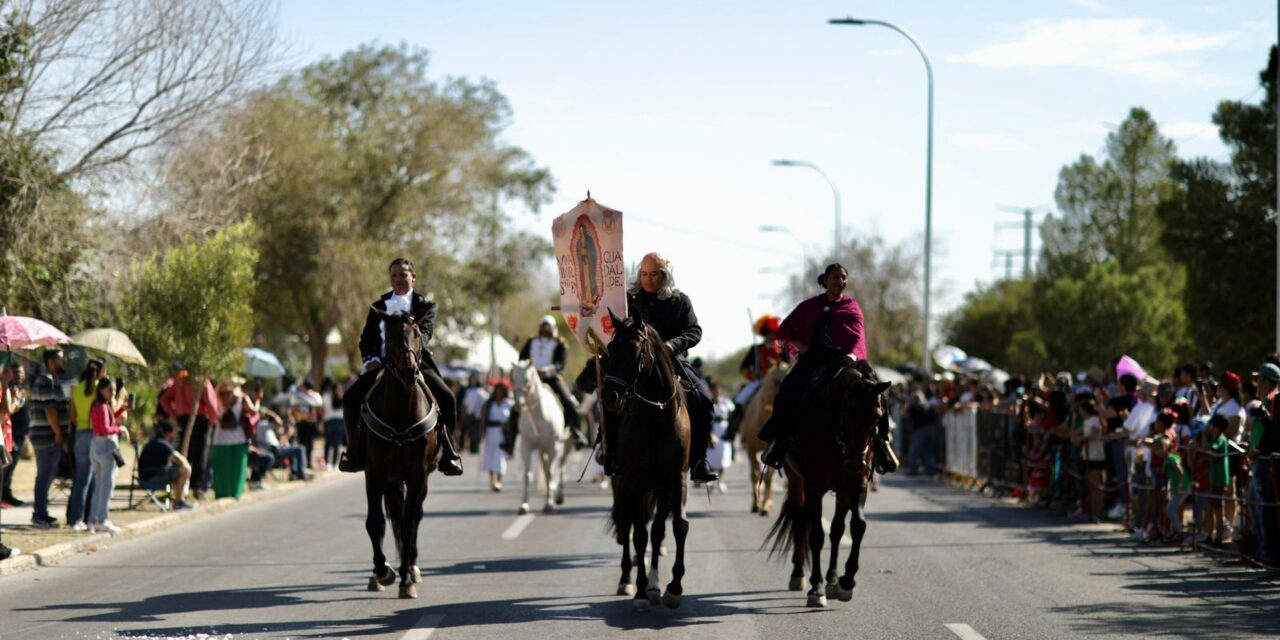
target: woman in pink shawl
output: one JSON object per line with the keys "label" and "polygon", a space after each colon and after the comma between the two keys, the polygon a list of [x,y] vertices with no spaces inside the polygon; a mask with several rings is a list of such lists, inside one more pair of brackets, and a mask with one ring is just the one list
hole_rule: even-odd
{"label": "woman in pink shawl", "polygon": [[780,468],[785,459],[787,446],[794,433],[796,408],[810,382],[818,372],[833,365],[846,366],[857,360],[866,360],[865,328],[862,311],[858,302],[844,292],[848,282],[848,270],[840,264],[830,264],[816,280],[825,292],[801,302],[782,323],[777,335],[778,339],[800,353],[797,364],[783,382],[775,401],[774,410],[768,422],[763,426],[759,437],[771,443],[764,455],[764,463]]}

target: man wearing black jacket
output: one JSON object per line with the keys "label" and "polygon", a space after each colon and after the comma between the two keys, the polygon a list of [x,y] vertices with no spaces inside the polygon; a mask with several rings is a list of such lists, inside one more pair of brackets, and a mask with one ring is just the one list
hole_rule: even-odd
{"label": "man wearing black jacket", "polygon": [[364,370],[343,396],[344,438],[346,450],[339,463],[339,470],[346,472],[355,472],[364,470],[364,441],[360,416],[360,408],[376,378],[385,356],[385,328],[381,313],[407,312],[413,317],[422,334],[421,356],[419,360],[419,369],[439,408],[437,439],[444,450],[439,468],[447,476],[461,475],[463,471],[460,458],[456,452],[449,436],[456,424],[456,404],[454,396],[443,379],[427,345],[433,334],[437,305],[412,290],[416,275],[412,262],[404,258],[398,258],[389,265],[389,274],[392,289],[374,302],[367,316],[359,344]]}
{"label": "man wearing black jacket", "polygon": [[[676,289],[669,262],[656,253],[648,253],[642,259],[637,279],[628,293],[628,316],[642,320],[654,328],[674,354],[688,403],[692,431],[689,456],[691,463],[690,474],[693,481],[706,483],[718,481],[718,475],[712,471],[705,458],[710,439],[713,407],[710,391],[704,379],[694,371],[687,359],[687,351],[701,341],[702,331],[688,296]],[[601,461],[607,473],[613,474],[616,464],[614,443],[616,439],[616,420],[606,420],[606,451]]]}

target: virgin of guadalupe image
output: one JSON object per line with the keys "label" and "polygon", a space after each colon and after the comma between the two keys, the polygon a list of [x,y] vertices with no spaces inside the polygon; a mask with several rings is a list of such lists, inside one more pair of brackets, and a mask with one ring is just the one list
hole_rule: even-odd
{"label": "virgin of guadalupe image", "polygon": [[576,272],[581,316],[586,317],[594,316],[599,302],[602,296],[603,282],[601,274],[599,244],[594,227],[587,215],[581,215],[575,225],[572,244],[573,253],[577,268]]}

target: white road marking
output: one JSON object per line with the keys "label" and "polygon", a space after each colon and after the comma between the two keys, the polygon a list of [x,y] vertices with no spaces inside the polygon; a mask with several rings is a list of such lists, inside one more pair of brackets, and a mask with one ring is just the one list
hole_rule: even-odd
{"label": "white road marking", "polygon": [[534,514],[526,514],[520,516],[502,533],[501,538],[504,540],[515,540],[528,526],[534,519]]}
{"label": "white road marking", "polygon": [[959,623],[951,623],[943,625],[955,635],[963,640],[987,640],[967,624]]}
{"label": "white road marking", "polygon": [[423,615],[414,626],[414,628],[405,633],[400,640],[427,640],[444,619],[445,615],[433,614]]}

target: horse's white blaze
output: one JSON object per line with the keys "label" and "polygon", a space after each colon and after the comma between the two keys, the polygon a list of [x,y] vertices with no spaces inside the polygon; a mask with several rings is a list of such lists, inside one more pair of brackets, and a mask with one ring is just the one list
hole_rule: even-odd
{"label": "horse's white blaze", "polygon": [[951,623],[943,625],[955,635],[963,640],[985,640],[984,636],[980,634],[969,625],[961,623]]}
{"label": "horse's white blaze", "polygon": [[445,616],[438,614],[428,614],[419,619],[412,629],[405,633],[400,640],[426,640],[430,638],[435,629],[439,627]]}
{"label": "horse's white blaze", "polygon": [[534,514],[525,514],[517,517],[515,521],[500,535],[503,540],[514,540],[530,525],[534,518]]}

